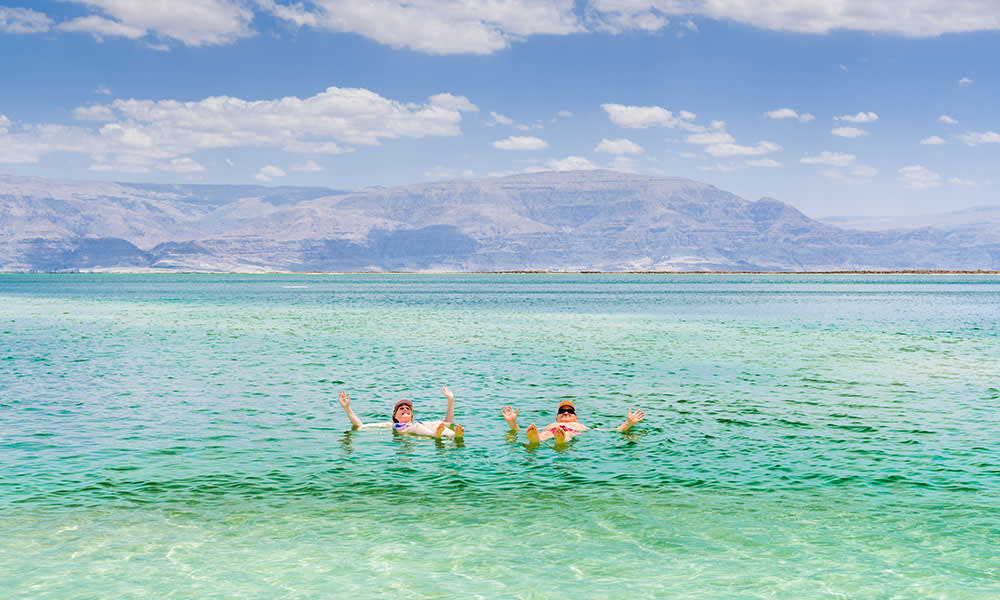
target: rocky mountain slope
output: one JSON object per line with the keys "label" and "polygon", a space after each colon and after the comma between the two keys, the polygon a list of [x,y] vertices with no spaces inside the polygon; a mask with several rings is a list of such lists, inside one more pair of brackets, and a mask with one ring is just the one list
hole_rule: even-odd
{"label": "rocky mountain slope", "polygon": [[678,178],[653,177],[605,171],[535,173],[480,180],[462,180],[348,192],[319,188],[134,184],[54,181],[32,178],[0,177],[0,271],[155,270],[212,271],[639,270],[1000,269],[1000,235],[972,235],[946,227],[883,231],[857,231],[810,219],[788,204],[765,198],[753,203],[704,183]]}

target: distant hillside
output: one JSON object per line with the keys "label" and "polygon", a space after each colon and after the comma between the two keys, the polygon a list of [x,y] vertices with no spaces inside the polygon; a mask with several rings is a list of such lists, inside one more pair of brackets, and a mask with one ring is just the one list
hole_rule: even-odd
{"label": "distant hillside", "polygon": [[481,180],[463,180],[348,192],[319,188],[134,184],[52,181],[33,178],[0,177],[0,271],[155,270],[215,271],[558,270],[801,270],[880,269],[1000,269],[1000,237],[945,228],[884,231],[854,231],[810,219],[791,206],[767,197],[753,203],[704,183],[684,179],[634,175],[608,171],[536,173]]}

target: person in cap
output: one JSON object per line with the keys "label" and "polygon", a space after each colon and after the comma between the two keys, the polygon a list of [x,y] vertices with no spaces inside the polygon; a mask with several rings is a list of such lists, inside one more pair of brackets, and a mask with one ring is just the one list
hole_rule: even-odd
{"label": "person in cap", "polygon": [[385,422],[364,424],[353,411],[350,405],[350,398],[344,390],[340,392],[338,400],[354,428],[390,428],[399,433],[427,436],[439,439],[443,437],[453,438],[457,440],[462,439],[464,435],[464,428],[460,425],[454,425],[454,396],[450,389],[445,386],[443,392],[448,401],[445,420],[441,421],[419,421],[414,419],[413,403],[407,399],[400,400],[395,404],[391,413],[391,422]]}
{"label": "person in cap", "polygon": [[[537,444],[541,441],[553,439],[557,445],[564,444],[589,428],[578,421],[574,403],[569,400],[561,400],[557,406],[556,421],[539,430],[533,422],[527,429],[526,434],[530,444]],[[645,415],[642,410],[633,411],[628,409],[626,420],[615,431],[624,432],[643,419]],[[517,423],[518,410],[506,405],[501,411],[512,432],[518,432],[520,428]]]}

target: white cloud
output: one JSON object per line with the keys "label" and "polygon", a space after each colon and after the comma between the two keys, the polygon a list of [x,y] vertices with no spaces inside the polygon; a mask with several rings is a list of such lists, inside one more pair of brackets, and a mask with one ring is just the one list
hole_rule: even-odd
{"label": "white cloud", "polygon": [[975,182],[971,180],[956,177],[952,177],[948,179],[948,183],[955,185],[969,186],[972,187],[976,186]]}
{"label": "white cloud", "polygon": [[[188,46],[223,45],[253,34],[250,24],[253,18],[253,11],[243,0],[175,0],[152,2],[140,0],[70,0],[102,12],[103,16],[86,17],[62,24],[101,35],[124,35],[128,32],[148,32],[162,38],[176,40]],[[105,31],[93,31],[94,27]]]}
{"label": "white cloud", "polygon": [[938,136],[931,136],[921,140],[919,144],[926,145],[939,145],[947,143],[944,139]]}
{"label": "white cloud", "polygon": [[506,150],[522,151],[539,150],[548,148],[548,144],[540,138],[528,136],[510,136],[510,137],[492,142],[492,146],[499,149]]}
{"label": "white cloud", "polygon": [[181,173],[203,172],[205,169],[202,165],[190,158],[186,157],[181,158],[175,158],[164,164],[158,165],[161,170],[171,171]]}
{"label": "white cloud", "polygon": [[491,111],[490,114],[491,120],[486,122],[485,121],[485,125],[490,127],[494,126],[499,125],[509,126],[514,125],[514,120],[504,115]]}
{"label": "white cloud", "polygon": [[654,127],[679,128],[689,130],[696,130],[700,129],[692,124],[696,114],[686,111],[681,111],[676,117],[671,111],[658,106],[629,106],[618,104],[607,103],[601,105],[613,123],[621,127],[643,129]]}
{"label": "white cloud", "polygon": [[628,1],[614,0],[595,0],[590,3],[590,9],[587,15],[589,28],[593,30],[611,33],[620,33],[628,31],[656,31],[667,26],[670,22],[655,5],[643,10],[630,10],[630,5],[645,4]]}
{"label": "white cloud", "polygon": [[855,127],[839,127],[831,130],[831,134],[841,137],[848,138],[855,138],[870,134],[868,131]]}
{"label": "white cloud", "polygon": [[757,159],[753,160],[747,160],[746,163],[749,166],[753,167],[774,168],[782,167],[781,163],[772,159]]}
{"label": "white cloud", "polygon": [[973,31],[995,31],[1000,29],[1000,6],[993,0],[964,0],[960,2],[941,2],[937,0],[896,0],[892,2],[872,2],[868,0],[766,0],[590,0],[589,10],[598,14],[610,13],[625,22],[648,15],[665,21],[670,16],[705,16],[713,19],[733,21],[764,29],[819,34],[839,29],[859,31],[895,33],[913,37],[931,37],[943,34]]}
{"label": "white cloud", "polygon": [[811,121],[815,118],[814,115],[807,113],[800,114],[796,111],[790,108],[783,108],[769,111],[766,114],[769,118],[778,120],[783,119],[794,119],[803,123]]}
{"label": "white cloud", "polygon": [[549,169],[556,171],[587,170],[593,170],[599,168],[586,158],[577,156],[570,156],[563,159],[552,159],[546,163]]}
{"label": "white cloud", "polygon": [[525,131],[542,128],[542,125],[537,123],[536,124],[528,125],[515,122],[513,119],[502,114],[494,112],[490,112],[491,119],[483,124],[491,128],[499,125],[513,127],[520,130]]}
{"label": "white cloud", "polygon": [[1000,135],[996,132],[990,131],[988,132],[971,132],[964,134],[958,136],[958,139],[970,146],[974,146],[984,144],[1000,144]]}
{"label": "white cloud", "polygon": [[320,172],[326,170],[320,165],[313,160],[309,160],[304,163],[293,166],[292,170],[303,172]]}
{"label": "white cloud", "polygon": [[721,129],[724,125],[720,122],[713,122],[713,130],[688,135],[685,140],[688,143],[705,146],[705,152],[716,157],[743,156],[749,156],[767,154],[779,150],[780,146],[768,141],[759,142],[756,146],[748,146],[737,144],[732,135]]}
{"label": "white cloud", "polygon": [[275,16],[300,26],[308,26],[335,32],[349,32],[358,34],[394,48],[406,48],[432,54],[446,54],[461,53],[488,54],[509,46],[512,41],[531,35],[542,34],[564,35],[584,30],[575,15],[573,0],[468,0],[461,2],[450,0],[370,0],[363,2],[336,0],[313,0],[308,7],[300,3],[282,4],[272,0],[256,0],[260,6]]}
{"label": "white cloud", "polygon": [[270,182],[272,179],[285,176],[286,172],[276,166],[268,165],[259,170],[259,172],[255,175],[255,179],[262,182]]}
{"label": "white cloud", "polygon": [[46,14],[29,9],[12,7],[0,7],[0,32],[12,34],[26,34],[43,33],[49,31],[52,21]]}
{"label": "white cloud", "polygon": [[9,118],[4,115],[0,115],[0,134],[5,134],[9,128],[11,124]]}
{"label": "white cloud", "polygon": [[877,169],[863,165],[858,165],[847,169],[841,168],[827,169],[820,172],[821,175],[830,179],[849,184],[858,184],[869,183],[874,176],[878,173]]}
{"label": "white cloud", "polygon": [[566,110],[561,110],[556,113],[556,117],[563,118],[568,118],[573,116],[573,112]]}
{"label": "white cloud", "polygon": [[594,151],[620,155],[630,154],[635,155],[643,153],[644,149],[640,145],[625,138],[614,140],[602,139],[600,143],[595,147]]}
{"label": "white cloud", "polygon": [[958,85],[961,87],[966,87],[972,84],[974,80],[971,79],[967,77],[963,77],[958,81]]}
{"label": "white cloud", "polygon": [[129,25],[94,15],[82,17],[60,23],[56,28],[62,31],[89,33],[100,39],[107,37],[122,37],[130,39],[137,39],[146,35],[147,31],[143,28]]}
{"label": "white cloud", "polygon": [[706,153],[716,157],[743,156],[753,156],[771,153],[780,150],[780,146],[768,141],[763,141],[754,146],[748,146],[731,143],[724,143],[708,145],[705,149]]}
{"label": "white cloud", "polygon": [[250,101],[224,96],[189,102],[169,100],[116,100],[110,103],[78,109],[74,114],[80,118],[100,118],[105,124],[88,127],[69,127],[58,125],[30,125],[20,133],[0,135],[0,162],[37,162],[40,156],[55,152],[83,153],[91,156],[100,169],[114,169],[117,164],[131,168],[148,167],[201,150],[249,147],[253,148],[270,147],[292,152],[335,153],[349,151],[344,145],[378,145],[384,140],[403,137],[452,136],[461,134],[459,127],[463,112],[478,110],[466,98],[447,94],[434,95],[422,104],[390,100],[365,89],[329,88],[309,98],[286,97],[274,100]]}
{"label": "white cloud", "polygon": [[947,115],[941,115],[938,119],[938,121],[945,124],[952,125],[958,124],[957,120]]}
{"label": "white cloud", "polygon": [[898,170],[900,180],[905,188],[918,190],[937,187],[941,185],[941,179],[940,175],[920,165],[910,165],[902,168]]}
{"label": "white cloud", "polygon": [[835,120],[841,120],[853,123],[870,123],[878,120],[878,115],[873,112],[860,112],[854,115],[845,115],[834,117]]}
{"label": "white cloud", "polygon": [[857,159],[854,155],[838,152],[824,151],[816,156],[807,156],[802,158],[801,161],[804,164],[819,165],[825,165],[839,167],[846,167],[852,163]]}
{"label": "white cloud", "polygon": [[109,96],[113,94],[110,88],[103,84],[100,84],[93,92],[101,95],[105,95]]}

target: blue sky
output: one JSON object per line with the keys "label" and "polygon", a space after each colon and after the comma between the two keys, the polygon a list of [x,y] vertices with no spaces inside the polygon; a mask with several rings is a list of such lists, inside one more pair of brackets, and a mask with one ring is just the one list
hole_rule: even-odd
{"label": "blue sky", "polygon": [[1000,203],[1000,1],[826,0],[430,0],[346,2],[339,0],[65,0],[56,2],[0,0],[0,173],[68,179],[324,186],[342,189],[553,169],[604,168],[699,179],[753,200],[766,195],[792,204],[811,216],[925,214]]}

